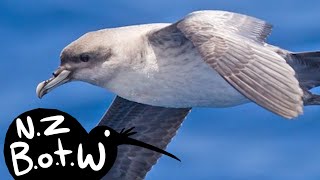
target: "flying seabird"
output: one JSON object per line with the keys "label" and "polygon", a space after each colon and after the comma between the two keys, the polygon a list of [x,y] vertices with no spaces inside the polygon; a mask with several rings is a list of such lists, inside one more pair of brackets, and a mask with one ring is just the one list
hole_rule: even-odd
{"label": "flying seabird", "polygon": [[[230,107],[246,103],[253,102],[274,113],[289,119],[296,117],[303,112],[303,105],[320,105],[320,99],[318,95],[312,94],[309,90],[320,85],[320,52],[313,52],[295,53],[270,45],[265,42],[272,29],[271,25],[262,20],[244,15],[235,13],[220,11],[198,11],[187,15],[184,19],[172,24],[147,24],[100,30],[87,33],[64,48],[61,54],[61,65],[53,74],[52,78],[39,84],[36,91],[40,98],[54,88],[71,81],[83,81],[107,89],[117,95],[113,102],[98,125],[106,125],[118,131],[124,128],[135,127],[139,135],[135,138],[158,147],[164,149],[173,137],[192,107]],[[119,155],[115,164],[106,177],[110,179],[142,179],[161,155],[138,147],[126,147],[119,148]]]}

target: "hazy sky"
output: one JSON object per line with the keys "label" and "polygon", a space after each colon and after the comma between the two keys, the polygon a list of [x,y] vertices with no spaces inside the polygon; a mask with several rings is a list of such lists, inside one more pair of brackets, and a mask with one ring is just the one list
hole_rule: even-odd
{"label": "hazy sky", "polygon": [[[186,1],[176,0],[164,0],[158,1],[142,0],[67,1],[63,0],[35,1],[2,0],[0,4],[0,48],[1,53],[0,80],[2,84],[0,92],[0,172],[2,180],[11,179],[3,159],[3,144],[6,130],[13,119],[21,113],[28,110],[39,107],[60,109],[69,113],[77,118],[88,131],[96,125],[111,101],[114,95],[100,88],[80,82],[70,83],[59,88],[40,100],[36,97],[35,88],[40,81],[47,79],[59,64],[59,54],[63,47],[86,32],[104,28],[155,22],[174,22],[189,13],[196,10],[212,9],[227,10],[250,15],[266,20],[275,26],[268,42],[293,51],[320,50],[320,1],[312,0],[271,0],[267,1],[247,0],[190,0]],[[167,150],[182,159],[181,163],[164,156],[146,177],[151,180],[174,179],[247,179],[320,179],[320,107],[306,107],[304,115],[295,120],[289,121],[275,115],[253,104],[249,104],[233,108],[223,109],[194,109],[184,123],[178,134],[169,146]]]}

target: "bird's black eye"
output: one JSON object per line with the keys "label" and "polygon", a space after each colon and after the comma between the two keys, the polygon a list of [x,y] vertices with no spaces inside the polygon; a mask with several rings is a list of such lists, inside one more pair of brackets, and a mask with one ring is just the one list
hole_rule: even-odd
{"label": "bird's black eye", "polygon": [[80,56],[80,60],[83,62],[88,62],[90,60],[90,56],[87,54],[81,54]]}

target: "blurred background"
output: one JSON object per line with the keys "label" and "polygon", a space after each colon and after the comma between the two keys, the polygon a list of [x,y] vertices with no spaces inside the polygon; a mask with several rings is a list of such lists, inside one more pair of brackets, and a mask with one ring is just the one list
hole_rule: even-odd
{"label": "blurred background", "polygon": [[[16,116],[28,110],[41,107],[46,108],[56,108],[69,113],[78,119],[88,131],[95,126],[113,99],[114,95],[102,89],[85,83],[77,82],[67,84],[55,90],[40,100],[36,97],[35,90],[37,84],[50,77],[52,73],[59,64],[59,53],[68,44],[86,32],[104,28],[146,23],[163,22],[175,22],[194,10],[215,9],[232,11],[257,17],[267,21],[274,25],[273,32],[268,40],[269,43],[294,51],[320,50],[320,1],[312,0],[270,0],[266,1],[246,0],[189,0],[185,1],[177,0],[163,0],[159,1],[141,0],[131,1],[127,0],[73,1],[58,0],[36,1],[0,0],[0,50],[1,54],[0,67],[0,175],[2,180],[12,179],[5,164],[3,154],[3,145],[6,131],[9,125]],[[225,109],[215,109],[195,108],[183,124],[177,135],[170,144],[167,150],[182,159],[181,163],[163,156],[147,176],[146,180],[181,179],[199,179],[203,180],[220,179],[306,179],[311,180],[320,178],[320,107],[305,107],[304,115],[290,121],[277,116],[252,103],[246,105]]]}

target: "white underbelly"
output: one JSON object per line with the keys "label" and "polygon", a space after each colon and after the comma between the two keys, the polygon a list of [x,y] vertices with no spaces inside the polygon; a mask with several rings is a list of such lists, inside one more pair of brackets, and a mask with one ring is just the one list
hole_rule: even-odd
{"label": "white underbelly", "polygon": [[109,89],[118,95],[129,100],[150,105],[168,107],[228,107],[250,102],[250,101],[241,94],[222,78],[219,74],[206,64],[199,58],[191,60],[184,59],[185,62],[175,60],[175,63],[159,63],[157,69],[152,71],[143,71],[132,73],[128,73],[114,82],[111,89]]}

